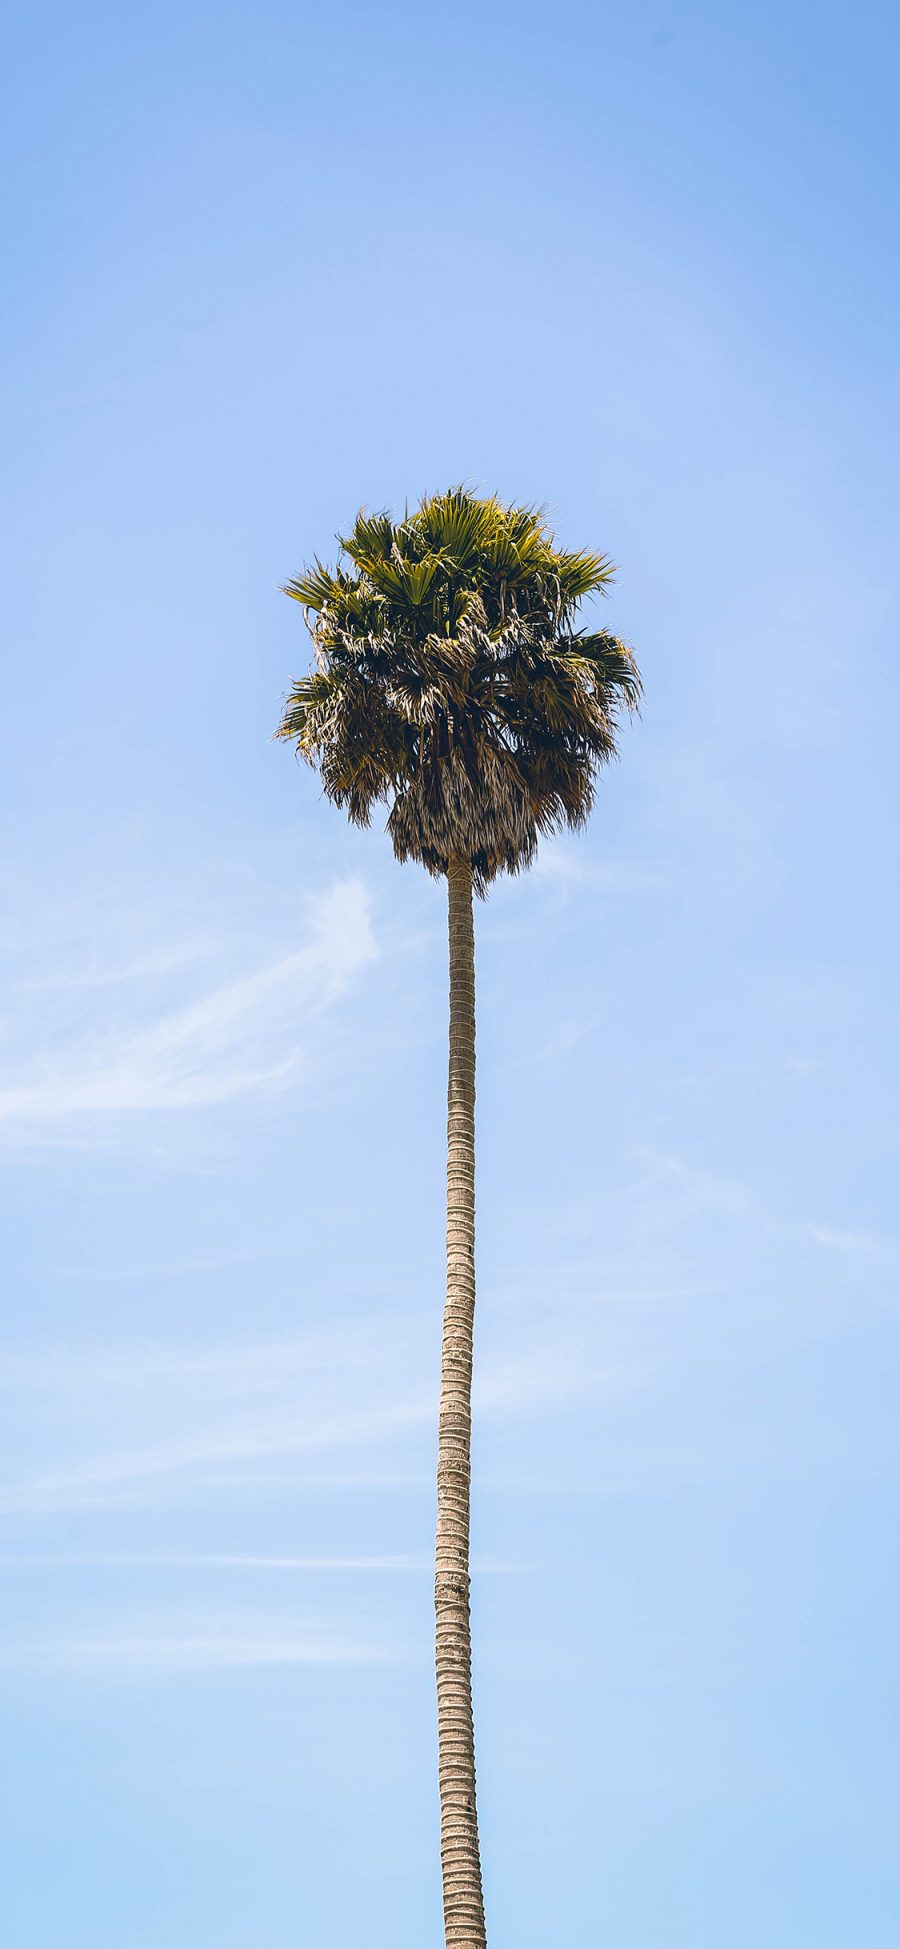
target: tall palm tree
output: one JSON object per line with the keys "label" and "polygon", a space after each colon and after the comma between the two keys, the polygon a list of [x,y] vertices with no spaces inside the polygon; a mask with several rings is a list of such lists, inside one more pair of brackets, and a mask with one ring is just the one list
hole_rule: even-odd
{"label": "tall palm tree", "polygon": [[500,871],[518,872],[534,861],[539,835],[585,824],[599,769],[615,755],[618,715],[637,706],[641,682],[631,651],[607,630],[578,627],[582,600],[607,589],[614,573],[606,555],[560,550],[541,513],[456,489],[427,498],[397,523],[386,513],[359,515],[334,570],[318,561],[284,590],[305,609],[315,654],[313,671],[291,687],[278,733],[319,770],[326,795],[358,825],[367,826],[377,802],[388,806],[387,827],[398,860],[417,860],[448,887],[450,1004],[447,1177],[447,1274],[439,1415],[435,1597],[442,1875],[446,1949],[485,1949],[486,1940],[476,1811],[469,1591],[470,1439],[475,1275],[475,1034],[473,892],[481,896]]}

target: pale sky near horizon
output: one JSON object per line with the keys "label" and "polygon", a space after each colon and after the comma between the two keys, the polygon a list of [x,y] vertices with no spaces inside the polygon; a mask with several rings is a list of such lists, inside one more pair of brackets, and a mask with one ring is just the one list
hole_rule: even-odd
{"label": "pale sky near horizon", "polygon": [[564,543],[607,548],[621,568],[605,619],[636,645],[647,694],[586,835],[549,844],[528,879],[501,884],[478,913],[479,1290],[473,1543],[479,1779],[490,1940],[497,1949],[895,1949],[898,1902],[898,1324],[896,879],[897,25],[888,6],[456,6],[105,6],[13,8],[5,67],[4,640],[0,1165],[3,1235],[0,1683],[4,1758],[0,1932],[5,1949],[414,1949],[439,1942],[430,1563],[442,1259],[446,965],[441,888],[344,823],[272,735],[285,685],[308,660],[300,615],[278,587],[354,516],[458,480],[547,507]]}

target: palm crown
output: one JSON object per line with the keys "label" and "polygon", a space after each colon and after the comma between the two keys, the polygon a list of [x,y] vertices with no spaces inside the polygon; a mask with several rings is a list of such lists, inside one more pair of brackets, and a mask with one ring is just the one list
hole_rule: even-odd
{"label": "palm crown", "polygon": [[639,703],[640,677],[630,649],[609,631],[578,628],[583,599],[607,590],[614,572],[607,556],[559,549],[541,513],[456,489],[429,497],[397,524],[385,513],[359,515],[334,570],[317,562],[284,591],[304,607],[315,650],[315,668],[291,687],[277,735],[295,742],[299,752],[320,770],[325,792],[356,824],[367,825],[377,801],[390,806],[387,827],[398,860],[416,859],[438,875],[455,860],[467,863],[480,893],[500,870],[518,871],[532,862],[540,834],[583,824],[591,808],[598,769],[615,755],[619,713]]}

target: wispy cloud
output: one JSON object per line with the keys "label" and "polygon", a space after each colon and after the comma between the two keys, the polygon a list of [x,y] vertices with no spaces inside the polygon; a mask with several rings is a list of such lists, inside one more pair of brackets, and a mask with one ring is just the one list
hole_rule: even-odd
{"label": "wispy cloud", "polygon": [[830,1226],[810,1223],[808,1229],[810,1236],[823,1246],[841,1253],[860,1255],[880,1254],[897,1250],[895,1243],[882,1237],[863,1231],[845,1230]]}
{"label": "wispy cloud", "polygon": [[[377,1462],[389,1446],[433,1427],[437,1410],[437,1376],[429,1321],[403,1316],[388,1320],[344,1319],[329,1328],[269,1344],[183,1349],[147,1346],[8,1358],[4,1376],[8,1405],[40,1432],[53,1425],[51,1452],[43,1438],[29,1470],[20,1451],[17,1474],[0,1488],[0,1512],[17,1516],[135,1505],[257,1481],[260,1469],[333,1453],[351,1465],[348,1480],[359,1486],[354,1460]],[[517,1316],[514,1346],[485,1347],[474,1392],[479,1415],[519,1415],[534,1405],[580,1400],[633,1386],[633,1357],[612,1348],[589,1309],[565,1331],[557,1320]]]}
{"label": "wispy cloud", "polygon": [[652,1166],[657,1181],[677,1188],[680,1197],[693,1208],[700,1209],[714,1209],[737,1215],[747,1210],[748,1198],[745,1186],[738,1181],[697,1166],[675,1155],[659,1152],[645,1146],[640,1153]]}
{"label": "wispy cloud", "polygon": [[100,988],[110,988],[170,976],[203,959],[209,945],[198,939],[181,941],[120,959],[100,953],[95,947],[89,958],[63,968],[46,968],[19,978],[14,986],[22,992],[41,994],[46,991],[70,992]]}
{"label": "wispy cloud", "polygon": [[659,873],[651,866],[630,858],[600,859],[592,855],[585,842],[551,839],[542,841],[533,870],[536,878],[552,884],[561,890],[592,888],[610,893],[634,894],[654,885]]}
{"label": "wispy cloud", "polygon": [[[115,980],[137,986],[131,1021],[121,1010],[111,1031],[95,1018],[74,1032],[65,1027],[33,1051],[16,1076],[8,1075],[0,1084],[0,1134],[56,1132],[77,1118],[83,1136],[86,1118],[96,1124],[147,1113],[225,1104],[255,1091],[271,1091],[288,1084],[305,1058],[309,1020],[331,1007],[360,968],[373,958],[375,949],[366,894],[359,882],[346,882],[312,904],[310,938],[302,948],[173,1007],[153,1013],[139,991],[149,964],[116,969]],[[176,965],[177,950],[158,956],[156,971]],[[103,972],[94,969],[87,980],[100,985]]]}
{"label": "wispy cloud", "polygon": [[270,1463],[337,1452],[354,1460],[361,1451],[431,1420],[435,1410],[435,1390],[422,1379],[423,1328],[406,1320],[340,1319],[328,1327],[262,1343],[196,1345],[136,1344],[9,1354],[1,1376],[9,1426],[18,1418],[28,1447],[30,1427],[55,1429],[52,1443],[42,1440],[28,1473],[20,1443],[18,1476],[0,1488],[0,1511],[24,1513],[134,1503],[180,1488],[234,1480]]}
{"label": "wispy cloud", "polygon": [[507,1073],[548,1063],[560,1064],[581,1044],[597,1030],[595,1021],[580,1022],[574,1021],[556,1029],[552,1035],[537,1040],[532,1047],[508,1060],[502,1067]]}
{"label": "wispy cloud", "polygon": [[203,1483],[210,1469],[234,1471],[250,1468],[259,1460],[289,1457],[332,1446],[352,1448],[412,1424],[419,1424],[431,1417],[435,1406],[430,1398],[367,1411],[327,1412],[272,1423],[271,1419],[248,1421],[232,1427],[205,1429],[182,1439],[102,1454],[85,1463],[42,1474],[0,1490],[0,1510],[7,1512],[60,1508],[133,1499],[135,1492],[170,1481]]}
{"label": "wispy cloud", "polygon": [[153,1632],[138,1631],[84,1638],[75,1637],[9,1639],[0,1643],[0,1669],[15,1672],[74,1674],[106,1678],[221,1670],[230,1668],[281,1665],[342,1665],[380,1662],[385,1652],[362,1642],[341,1639],[321,1630],[304,1631],[287,1628],[282,1620],[237,1620],[210,1626],[206,1619],[195,1629]]}
{"label": "wispy cloud", "polygon": [[[45,1569],[60,1571],[76,1568],[223,1571],[255,1571],[279,1573],[384,1573],[433,1574],[433,1558],[419,1555],[261,1555],[234,1553],[186,1553],[131,1551],[102,1552],[20,1553],[0,1555],[0,1570]],[[511,1570],[513,1565],[493,1559],[477,1558],[471,1564],[473,1574],[495,1574]]]}
{"label": "wispy cloud", "polygon": [[[356,1311],[290,1337],[183,1344],[122,1339],[10,1349],[0,1373],[7,1459],[0,1509],[7,1517],[47,1521],[47,1539],[76,1540],[61,1524],[77,1511],[124,1516],[152,1509],[180,1512],[233,1498],[327,1486],[356,1491],[377,1485],[429,1489],[438,1391],[436,1320],[422,1308],[410,1312]],[[608,1468],[593,1428],[639,1429],[641,1455],[646,1447],[645,1417],[651,1407],[655,1426],[679,1399],[678,1375],[705,1363],[718,1377],[792,1334],[807,1332],[806,1316],[762,1320],[759,1305],[723,1312],[717,1288],[607,1280],[588,1257],[526,1269],[484,1296],[475,1387],[476,1414],[497,1459],[523,1467],[521,1429],[534,1414],[562,1416],[572,1443],[587,1442],[600,1475]],[[389,1559],[354,1547],[364,1538],[348,1537],[350,1548],[327,1560],[316,1549],[322,1538],[291,1531],[297,1552],[253,1553],[256,1569],[389,1568]],[[662,1179],[674,1178],[678,1195],[733,1211],[740,1189],[702,1176],[699,1186],[657,1158]],[[203,1552],[196,1565],[240,1568],[243,1557]],[[116,1540],[153,1543],[157,1538],[119,1532]],[[713,1468],[721,1458],[718,1435],[709,1450]]]}

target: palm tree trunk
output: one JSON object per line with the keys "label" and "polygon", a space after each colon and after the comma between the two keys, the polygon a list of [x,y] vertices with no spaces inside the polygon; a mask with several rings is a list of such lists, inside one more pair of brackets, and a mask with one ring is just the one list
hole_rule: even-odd
{"label": "palm tree trunk", "polygon": [[447,1291],[443,1331],[439,1424],[435,1595],[441,1852],[446,1949],[486,1949],[477,1823],[471,1681],[469,1541],[472,1353],[475,1298],[474,1229],[475,990],[472,873],[468,863],[453,861],[448,872],[450,1001],[447,1196]]}

